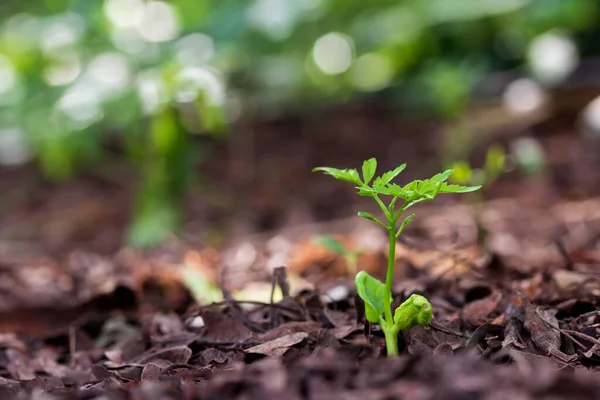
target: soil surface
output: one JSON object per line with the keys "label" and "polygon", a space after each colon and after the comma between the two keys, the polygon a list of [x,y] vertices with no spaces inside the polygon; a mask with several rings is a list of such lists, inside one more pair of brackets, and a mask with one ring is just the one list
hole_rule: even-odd
{"label": "soil surface", "polygon": [[[415,209],[418,215],[397,243],[394,296],[397,305],[413,293],[425,294],[434,307],[432,325],[400,333],[400,358],[387,358],[381,329],[365,322],[345,259],[316,243],[314,235],[331,234],[351,249],[362,249],[357,266],[383,279],[386,266],[386,240],[376,228],[351,216],[355,210],[373,211],[372,205],[355,198],[351,189],[310,172],[315,165],[351,166],[375,155],[383,169],[407,161],[407,180],[437,173],[442,128],[423,124],[408,125],[392,116],[365,110],[326,112],[311,118],[255,123],[252,146],[205,143],[221,164],[199,166],[210,188],[190,196],[187,202],[187,221],[181,232],[162,246],[144,251],[122,247],[134,176],[127,168],[117,164],[113,181],[88,172],[68,184],[48,183],[32,169],[0,171],[4,207],[0,217],[0,399],[68,399],[600,399],[600,339],[600,200],[596,166],[600,163],[599,143],[580,138],[572,129],[572,121],[554,120],[523,127],[517,135],[535,135],[545,147],[549,166],[543,174],[528,178],[514,170],[493,184],[478,203],[450,196]],[[186,285],[185,270],[200,274],[217,288],[223,301],[197,303]],[[499,132],[495,138],[482,140],[471,157],[476,163],[489,141],[510,143],[509,137]],[[260,300],[244,300],[252,283],[261,295]]]}

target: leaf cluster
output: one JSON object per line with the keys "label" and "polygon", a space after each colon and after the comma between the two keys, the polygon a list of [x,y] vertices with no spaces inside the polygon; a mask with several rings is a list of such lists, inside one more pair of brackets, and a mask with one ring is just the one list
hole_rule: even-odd
{"label": "leaf cluster", "polygon": [[[362,169],[362,178],[356,169],[338,169],[330,167],[317,167],[312,171],[320,171],[342,181],[353,183],[359,195],[375,198],[389,222],[395,222],[403,211],[416,204],[433,199],[439,194],[458,193],[465,193],[477,190],[482,186],[464,186],[456,184],[450,184],[446,182],[454,171],[450,169],[424,180],[415,180],[403,186],[392,182],[406,167],[405,163],[390,171],[385,172],[381,176],[375,177],[377,162],[374,157],[363,162]],[[360,212],[359,216],[388,227],[368,213]],[[403,199],[404,203],[399,213],[393,214],[395,204],[398,199]],[[378,196],[389,196],[393,198],[388,206],[384,206]]]}
{"label": "leaf cluster", "polygon": [[389,330],[396,333],[402,330],[408,330],[417,325],[426,326],[431,322],[432,316],[432,308],[430,303],[425,297],[415,294],[411,295],[408,299],[395,309],[392,321],[387,321],[382,317],[385,313],[387,304],[391,304],[391,293],[386,291],[385,284],[378,280],[364,271],[360,271],[355,278],[355,283],[358,293],[365,305],[365,313],[367,321],[371,323],[377,323],[385,330]]}

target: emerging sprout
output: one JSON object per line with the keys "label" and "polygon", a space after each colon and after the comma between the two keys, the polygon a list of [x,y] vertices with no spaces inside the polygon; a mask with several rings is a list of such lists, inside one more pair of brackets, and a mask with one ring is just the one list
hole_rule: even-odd
{"label": "emerging sprout", "polygon": [[315,241],[322,246],[335,253],[343,257],[344,257],[347,267],[348,272],[353,275],[357,273],[357,267],[358,259],[364,252],[360,249],[354,251],[345,246],[345,245],[336,239],[330,236],[324,235],[315,237]]}
{"label": "emerging sprout", "polygon": [[[465,186],[449,184],[445,181],[452,175],[453,170],[448,170],[425,180],[417,180],[403,186],[391,182],[405,169],[406,164],[402,164],[393,170],[389,171],[374,179],[377,165],[376,159],[372,158],[362,164],[362,179],[356,169],[339,169],[328,167],[320,167],[313,169],[332,176],[337,179],[349,182],[355,185],[359,195],[374,198],[385,216],[385,223],[366,212],[359,212],[358,215],[379,225],[388,231],[389,238],[388,265],[385,284],[363,271],[358,272],[355,281],[358,294],[365,304],[365,312],[368,322],[380,324],[385,336],[387,352],[388,356],[398,356],[398,333],[402,330],[407,330],[417,325],[427,326],[432,320],[432,306],[424,296],[413,294],[392,313],[392,282],[395,258],[396,240],[405,228],[414,219],[414,214],[407,216],[398,227],[398,222],[405,210],[412,206],[425,201],[432,200],[440,193],[465,193],[477,190],[482,186]],[[386,206],[380,196],[387,196],[391,199]],[[403,204],[397,204],[400,199]]]}

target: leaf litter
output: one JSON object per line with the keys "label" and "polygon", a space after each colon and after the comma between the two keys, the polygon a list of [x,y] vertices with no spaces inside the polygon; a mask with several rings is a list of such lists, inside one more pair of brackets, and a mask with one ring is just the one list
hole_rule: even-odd
{"label": "leaf litter", "polygon": [[[311,237],[287,239],[288,246],[276,246],[259,236],[252,243],[252,257],[242,261],[271,286],[266,301],[236,301],[236,291],[248,277],[233,265],[221,275],[213,267],[214,251],[190,256],[190,249],[166,248],[150,254],[126,249],[113,256],[78,251],[62,259],[29,249],[27,260],[3,257],[0,313],[0,398],[69,399],[356,399],[538,399],[587,399],[600,397],[600,340],[600,282],[597,278],[599,201],[572,202],[550,207],[537,207],[517,201],[500,200],[487,203],[478,228],[469,218],[464,207],[451,206],[422,209],[422,223],[413,226],[398,246],[394,304],[398,304],[412,293],[422,293],[430,299],[436,314],[429,330],[418,327],[401,334],[399,359],[385,359],[383,333],[375,326],[366,325],[350,277],[344,277],[347,262],[339,255],[317,248]],[[224,301],[208,305],[194,305],[177,268],[187,256],[188,263],[220,283]],[[386,261],[376,243],[370,243],[358,259],[358,268],[380,277]],[[261,261],[281,261],[284,250],[291,257],[290,270],[283,268],[255,269]],[[292,273],[302,276],[306,285],[301,291],[291,289]],[[328,232],[357,249],[357,239],[339,232]],[[489,234],[483,245],[477,241],[478,230],[485,229]],[[442,218],[453,223],[436,223]]]}

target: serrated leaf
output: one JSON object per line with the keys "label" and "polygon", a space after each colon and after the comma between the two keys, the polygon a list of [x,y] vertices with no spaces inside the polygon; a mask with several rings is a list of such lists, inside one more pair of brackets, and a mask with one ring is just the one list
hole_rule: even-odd
{"label": "serrated leaf", "polygon": [[377,166],[377,162],[375,158],[372,158],[367,160],[363,162],[362,168],[364,184],[367,185],[369,184],[375,174]]}
{"label": "serrated leaf", "polygon": [[[385,284],[370,275],[364,271],[360,271],[355,278],[355,283],[358,294],[364,302],[367,320],[372,323],[378,323],[380,318],[384,312],[385,303],[384,299],[386,298]],[[387,293],[390,303],[391,301],[391,294]]]}
{"label": "serrated leaf", "polygon": [[314,240],[321,245],[334,252],[341,255],[344,255],[348,253],[348,249],[340,242],[331,236],[324,235],[322,236],[317,236]]}
{"label": "serrated leaf", "polygon": [[430,181],[438,183],[440,182],[444,182],[453,174],[454,170],[453,172],[452,168],[441,173],[439,173],[427,180]]}
{"label": "serrated leaf", "polygon": [[402,186],[402,190],[406,195],[409,198],[413,197],[416,194],[418,185],[420,181],[413,181],[403,187]]}
{"label": "serrated leaf", "polygon": [[394,183],[395,184],[388,184],[387,189],[388,193],[394,197],[405,198],[407,197],[407,195],[399,185]]}
{"label": "serrated leaf", "polygon": [[359,176],[357,171],[354,169],[345,169],[343,170],[330,167],[316,167],[311,171],[315,172],[319,171],[332,176],[337,179],[353,183],[357,185],[361,185],[362,183]]}
{"label": "serrated leaf", "polygon": [[371,196],[371,197],[375,195],[392,195],[387,187],[375,186],[373,187],[357,187],[359,194],[363,196]]}
{"label": "serrated leaf", "polygon": [[436,193],[437,195],[438,188],[440,185],[440,183],[435,181],[425,180],[427,181],[422,181],[418,186],[418,193],[423,196],[430,195],[435,196]]}
{"label": "serrated leaf", "polygon": [[393,170],[391,171],[386,172],[376,179],[374,184],[383,186],[389,183],[390,182],[402,172],[406,167],[406,163],[399,166]]}
{"label": "serrated leaf", "polygon": [[445,183],[440,187],[439,193],[463,193],[472,192],[477,190],[481,188],[481,186],[465,186],[453,184],[449,184]]}
{"label": "serrated leaf", "polygon": [[359,184],[359,186],[362,182],[358,173],[356,169],[346,169],[348,170],[344,170],[355,180],[352,182]]}
{"label": "serrated leaf", "polygon": [[380,193],[378,192],[372,188],[366,187],[357,187],[358,194],[361,196],[371,197],[375,197],[373,196]]}

